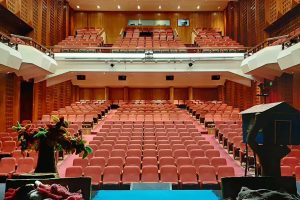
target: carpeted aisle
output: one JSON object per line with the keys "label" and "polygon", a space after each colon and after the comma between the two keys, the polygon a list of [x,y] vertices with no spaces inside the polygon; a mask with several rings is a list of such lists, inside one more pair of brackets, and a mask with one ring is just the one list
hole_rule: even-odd
{"label": "carpeted aisle", "polygon": [[126,200],[180,200],[194,200],[198,199],[209,200],[216,200],[220,199],[213,191],[205,190],[137,190],[125,191],[121,191],[101,190],[103,191],[98,191],[93,199],[94,200],[121,200],[119,199]]}

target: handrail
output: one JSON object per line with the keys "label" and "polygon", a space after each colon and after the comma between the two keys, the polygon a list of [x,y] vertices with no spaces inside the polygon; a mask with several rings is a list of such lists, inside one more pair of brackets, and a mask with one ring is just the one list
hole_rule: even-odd
{"label": "handrail", "polygon": [[197,30],[194,28],[193,27],[192,33],[193,31],[196,35],[197,37],[198,33]]}
{"label": "handrail", "polygon": [[9,47],[15,47],[16,51],[18,48],[18,44],[13,42],[12,43],[11,37],[10,37],[6,34],[0,31],[0,40],[2,43],[6,43]]}
{"label": "handrail", "polygon": [[284,41],[284,44],[283,42],[282,46],[283,51],[284,49],[290,47],[295,44],[300,43],[300,32],[298,33],[293,36],[289,38],[289,40]]}
{"label": "handrail", "polygon": [[92,47],[72,46],[61,46],[55,45],[57,46],[50,47],[54,52],[58,53],[65,52],[65,49],[68,53],[68,50],[72,52],[73,51],[78,51],[82,50],[83,52],[80,53],[84,53],[84,50],[92,50],[95,52],[101,53],[105,53],[110,52],[108,53],[114,52],[139,51],[137,52],[146,51],[162,51],[166,50],[172,52],[184,52],[182,51],[189,53],[189,52],[194,53],[202,53],[202,52],[207,50],[213,52],[227,52],[225,51],[231,52],[231,50],[237,50],[241,52],[244,52],[251,48],[247,47],[176,47],[178,48],[162,47],[151,48],[145,47]]}
{"label": "handrail", "polygon": [[124,28],[122,28],[119,34],[121,37],[123,36]]}
{"label": "handrail", "polygon": [[47,55],[53,58],[54,58],[54,54],[51,50],[35,41],[35,40],[29,37],[23,36],[12,34],[11,35],[12,38],[16,38],[20,39],[27,45],[32,46],[37,49],[41,51]]}
{"label": "handrail", "polygon": [[279,39],[286,38],[288,38],[288,35],[281,35],[283,36],[271,37],[273,38],[268,38],[262,42],[248,50],[245,54],[245,58],[250,56],[255,53],[264,48],[271,45],[273,42]]}
{"label": "handrail", "polygon": [[177,29],[175,27],[174,32],[176,35],[174,36],[178,37],[179,34],[178,33]]}

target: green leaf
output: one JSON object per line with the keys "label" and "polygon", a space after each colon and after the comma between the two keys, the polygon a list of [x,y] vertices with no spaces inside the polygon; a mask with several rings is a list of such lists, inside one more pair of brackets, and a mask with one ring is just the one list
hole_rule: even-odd
{"label": "green leaf", "polygon": [[84,159],[85,158],[88,156],[88,152],[85,150],[84,149],[84,153],[82,158]]}
{"label": "green leaf", "polygon": [[46,134],[49,132],[45,129],[43,128],[40,128],[38,133],[33,136],[33,137],[38,139],[45,138],[46,138]]}
{"label": "green leaf", "polygon": [[87,146],[85,147],[85,151],[89,152],[87,153],[89,154],[93,153],[93,149],[91,147]]}
{"label": "green leaf", "polygon": [[93,152],[92,148],[88,147],[90,146],[85,146],[87,147],[84,147],[84,153],[82,158],[84,159],[85,158],[90,154]]}

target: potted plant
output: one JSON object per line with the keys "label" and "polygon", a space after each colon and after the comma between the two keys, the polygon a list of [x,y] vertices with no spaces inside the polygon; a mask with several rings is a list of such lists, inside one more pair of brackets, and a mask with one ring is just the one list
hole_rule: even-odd
{"label": "potted plant", "polygon": [[92,149],[88,146],[85,145],[85,142],[79,134],[72,136],[67,132],[68,123],[63,117],[59,118],[57,116],[53,116],[52,119],[55,124],[48,124],[43,127],[36,128],[32,128],[31,123],[24,126],[22,126],[18,121],[17,125],[12,127],[16,131],[19,133],[18,138],[22,151],[29,150],[36,150],[38,153],[38,158],[37,165],[35,169],[35,173],[57,173],[57,168],[55,156],[55,150],[63,150],[67,153],[74,153],[79,154],[83,151],[83,158],[85,158],[88,154],[92,153]]}

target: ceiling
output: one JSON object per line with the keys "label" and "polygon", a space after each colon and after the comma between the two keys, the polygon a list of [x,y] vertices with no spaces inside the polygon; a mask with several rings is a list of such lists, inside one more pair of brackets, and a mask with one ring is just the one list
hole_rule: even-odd
{"label": "ceiling", "polygon": [[[69,0],[70,6],[75,10],[98,11],[221,11],[225,9],[229,1],[233,0]],[[118,7],[119,4],[120,10]],[[137,7],[140,6],[140,9]],[[180,6],[180,8],[177,7]]]}
{"label": "ceiling", "polygon": [[[212,87],[216,87],[219,85],[223,85],[226,79],[230,80],[234,80],[242,84],[246,84],[248,80],[245,78],[229,72],[203,72],[195,73],[183,72],[169,73],[165,72],[155,73],[151,72],[145,73],[136,73],[138,72],[130,73],[126,73],[116,72],[112,73],[100,72],[70,72],[72,73],[65,74],[61,76],[56,77],[56,79],[66,78],[70,80],[71,79],[73,84],[81,87],[92,88],[115,87],[125,87],[148,88],[155,88],[178,87],[203,87],[207,88]],[[211,79],[211,75],[220,75],[222,79],[213,81]],[[86,76],[86,80],[77,80],[76,77],[78,74]],[[118,78],[119,75],[126,75],[126,81],[119,81]],[[166,78],[167,75],[174,75],[174,81],[167,81]]]}

